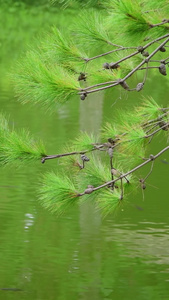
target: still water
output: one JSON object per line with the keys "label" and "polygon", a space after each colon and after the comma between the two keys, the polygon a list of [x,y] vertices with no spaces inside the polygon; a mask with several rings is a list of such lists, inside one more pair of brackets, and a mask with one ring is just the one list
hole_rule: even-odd
{"label": "still water", "polygon": [[[155,164],[154,170],[144,195],[144,200],[140,189],[132,196],[128,200],[121,211],[103,218],[100,212],[95,210],[93,203],[87,202],[80,207],[74,206],[63,216],[57,217],[44,209],[39,202],[37,192],[39,185],[39,180],[46,171],[52,170],[56,172],[61,168],[59,161],[50,160],[43,165],[39,162],[18,168],[8,167],[1,169],[0,180],[0,299],[5,300],[11,299],[56,300],[104,300],[108,299],[165,300],[169,299],[169,190],[168,186],[169,164],[165,164],[159,159]],[[112,105],[119,96],[119,90],[110,93],[88,97],[88,101],[81,103],[76,99],[52,115],[48,115],[37,107],[19,104],[14,96],[10,83],[6,79],[6,84],[2,84],[4,77],[1,73],[1,85],[0,98],[1,110],[10,116],[10,123],[16,129],[27,128],[34,136],[42,139],[49,154],[61,153],[63,143],[76,137],[80,130],[97,133],[100,127],[107,119],[112,117],[116,109],[120,107],[126,108],[132,106],[136,98],[136,93],[129,96]],[[166,105],[168,101],[168,89],[167,80],[162,85],[159,81],[155,92],[151,83],[145,89],[145,94],[150,90],[155,100]],[[157,153],[163,146],[163,139],[160,135],[158,142],[152,143],[152,153]],[[169,162],[169,154],[167,153],[161,158]]]}

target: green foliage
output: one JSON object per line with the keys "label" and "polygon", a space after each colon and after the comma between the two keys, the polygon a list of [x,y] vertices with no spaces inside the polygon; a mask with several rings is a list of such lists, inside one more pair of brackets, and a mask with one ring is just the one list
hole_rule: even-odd
{"label": "green foliage", "polygon": [[116,123],[116,122],[111,123],[109,122],[105,122],[107,123],[103,126],[102,131],[102,137],[106,140],[111,137],[111,138],[115,138],[119,136],[118,135],[122,132],[119,132],[119,129]]}
{"label": "green foliage", "polygon": [[45,157],[45,150],[43,145],[41,141],[36,143],[27,131],[23,130],[17,134],[14,130],[10,130],[8,126],[7,122],[3,115],[0,115],[0,165],[9,165],[14,164],[19,165],[22,163],[30,162],[35,161],[39,161],[44,155]]}
{"label": "green foliage", "polygon": [[108,214],[113,212],[113,213],[119,208],[122,206],[123,202],[120,198],[121,194],[119,190],[115,189],[115,191],[111,191],[110,189],[106,189],[99,194],[97,204],[98,209],[100,209],[105,217]]}
{"label": "green foliage", "polygon": [[99,139],[95,136],[91,134],[92,135],[89,135],[85,132],[81,132],[81,133],[78,138],[77,137],[73,143],[73,148],[77,150],[75,151],[89,151],[93,149],[94,148],[94,144],[96,144],[98,140]]}
{"label": "green foliage", "polygon": [[[91,160],[85,168],[83,174],[82,173],[82,178],[80,181],[80,186],[85,189],[88,186],[86,185],[91,185],[95,187],[96,187],[105,183],[111,180],[110,172],[110,168],[102,161],[97,157],[92,156]],[[100,193],[100,190],[99,190],[95,194]]]}
{"label": "green foliage", "polygon": [[74,185],[70,179],[64,175],[63,177],[57,176],[56,174],[52,173],[48,173],[44,175],[39,191],[39,199],[43,206],[53,212],[57,213],[58,215],[64,212],[71,205],[77,202],[77,193]]}
{"label": "green foliage", "polygon": [[121,1],[114,1],[113,6],[113,16],[120,25],[122,28],[125,24],[125,33],[129,33],[133,35],[137,34],[145,34],[149,28],[149,25],[142,13],[140,1],[135,1],[135,2],[134,6],[132,0],[123,0]]}
{"label": "green foliage", "polygon": [[110,26],[117,25],[118,23],[118,28],[119,32],[118,36],[118,40],[123,37],[125,43],[126,38],[132,42],[139,39],[143,41],[146,36],[150,39],[150,36],[155,38],[168,32],[167,25],[165,25],[159,28],[151,28],[151,24],[160,23],[167,16],[168,6],[166,1],[160,1],[157,5],[157,1],[144,1],[138,0],[133,4],[133,0],[127,0],[117,1],[109,0],[105,4],[108,9],[112,8],[111,9],[109,20],[110,22]]}
{"label": "green foliage", "polygon": [[83,42],[86,48],[86,44],[90,49],[96,44],[96,41],[98,46],[99,44],[97,43],[108,43],[110,42],[110,38],[105,22],[106,18],[105,14],[101,11],[101,12],[91,9],[90,10],[86,10],[82,12],[80,20],[76,22],[78,22],[78,26],[73,25],[75,26],[74,31],[76,36],[77,34],[78,40],[79,38],[82,44]]}
{"label": "green foliage", "polygon": [[[55,5],[60,5],[60,4],[65,8],[69,7],[73,7],[77,9],[80,7],[87,7],[85,6],[89,7],[91,6],[94,7],[92,6],[100,7],[102,1],[94,0],[85,0],[87,1],[79,0],[58,0],[60,1],[54,0],[50,0],[51,3]],[[103,2],[104,4],[104,1]]]}
{"label": "green foliage", "polygon": [[149,99],[144,99],[143,105],[142,106],[137,108],[136,111],[138,117],[144,117],[144,120],[150,120],[154,118],[156,118],[162,114],[162,107],[161,107],[156,103],[152,97],[147,98]]}
{"label": "green foliage", "polygon": [[57,63],[61,64],[67,68],[69,67],[71,69],[72,65],[76,63],[78,64],[82,64],[84,60],[83,59],[88,56],[84,53],[85,52],[80,51],[75,43],[75,42],[71,36],[71,33],[68,38],[66,34],[60,31],[56,28],[53,28],[52,32],[53,33],[48,36],[48,41],[43,43],[42,44],[41,50],[44,51],[45,54],[50,62],[52,59],[55,60],[55,65],[57,61]]}
{"label": "green foliage", "polygon": [[42,62],[38,54],[33,52],[29,52],[26,59],[19,65],[20,69],[20,73],[14,79],[15,83],[15,87],[19,100],[23,103],[31,102],[34,104],[39,104],[43,106],[48,109],[54,108],[58,105],[65,103],[71,96],[76,95],[79,87],[79,84],[75,78],[68,72],[64,69],[57,65],[53,66]]}
{"label": "green foliage", "polygon": [[[38,45],[37,49],[27,53],[26,58],[21,61],[20,67],[16,72],[15,79],[16,93],[20,100],[24,103],[30,102],[38,105],[38,103],[48,109],[55,109],[56,104],[63,104],[73,96],[78,95],[79,90],[83,88],[83,82],[79,84],[78,80],[80,72],[85,72],[87,75],[87,84],[103,84],[101,83],[117,80],[126,76],[137,64],[140,57],[140,62],[143,58],[141,53],[131,60],[123,61],[117,69],[103,70],[103,63],[107,62],[110,63],[122,60],[126,56],[131,54],[137,46],[146,44],[145,37],[150,39],[157,30],[159,34],[167,33],[168,28],[166,24],[160,27],[151,28],[151,25],[161,21],[160,16],[157,15],[156,19],[152,19],[152,15],[148,10],[148,5],[139,0],[133,6],[133,1],[129,0],[121,1],[109,1],[107,5],[107,9],[99,11],[95,9],[86,9],[75,19],[74,24],[69,30],[62,32],[54,27],[51,33]],[[101,50],[103,50],[109,53],[108,57],[104,55],[98,58],[98,63],[94,60],[86,62],[93,55],[99,55]],[[128,48],[128,46],[136,46],[133,50]],[[127,45],[127,49],[121,47],[121,43],[123,46]],[[144,12],[145,7],[148,12]],[[151,49],[155,49],[153,44]],[[118,50],[113,53],[108,52]],[[139,74],[143,74],[139,70]],[[161,54],[158,58],[161,59]],[[111,8],[109,12],[108,7]]]}
{"label": "green foliage", "polygon": [[[162,0],[162,6],[156,14],[151,8],[151,4],[138,0],[133,4],[133,0],[111,1],[105,1],[106,9],[100,12],[93,9],[85,9],[75,20],[74,25],[64,32],[55,28],[43,41],[38,43],[37,49],[28,52],[25,58],[21,60],[14,78],[16,94],[22,103],[30,102],[44,107],[48,110],[55,110],[56,106],[63,104],[76,96],[83,100],[89,99],[88,94],[106,88],[110,88],[109,84],[113,82],[126,92],[135,90],[139,92],[143,88],[149,69],[145,70],[145,65],[149,67],[155,52],[160,50],[157,44],[158,40],[152,41],[152,39],[168,32],[168,25],[164,24],[160,27],[158,23],[162,22],[166,2]],[[95,200],[96,206],[106,214],[118,209],[137,184],[131,176],[122,178],[124,173],[130,170],[147,156],[149,139],[162,129],[168,130],[168,117],[164,110],[151,98],[146,98],[142,106],[129,111],[119,112],[117,117],[113,116],[111,121],[103,126],[101,141],[96,137],[85,132],[80,134],[78,138],[67,147],[66,154],[53,157],[45,155],[42,149],[29,142],[30,136],[24,132],[19,135],[14,132],[10,132],[6,127],[6,122],[2,119],[1,149],[3,163],[8,163],[18,160],[25,160],[40,159],[45,156],[44,161],[51,158],[66,156],[64,164],[66,168],[66,175],[58,176],[53,173],[47,173],[42,180],[39,192],[42,205],[52,211],[61,214],[72,204],[82,202],[89,198]],[[139,68],[140,62],[142,72],[137,72],[138,76],[142,81],[135,86],[127,86],[136,82],[128,80]],[[159,65],[163,58],[162,53],[156,53],[155,60]],[[145,54],[140,48],[147,44],[147,39],[152,42],[144,48],[153,55]],[[60,3],[71,6],[72,1],[60,1]],[[162,63],[168,64],[166,59]],[[156,71],[160,67],[155,65]],[[75,166],[77,171],[72,172]],[[149,57],[146,62],[144,57]],[[77,192],[77,187],[82,193]],[[162,128],[165,123],[166,129]],[[12,145],[11,150],[8,145]],[[82,78],[78,76],[83,74]]]}
{"label": "green foliage", "polygon": [[114,154],[115,158],[122,162],[125,167],[125,169],[135,165],[138,161],[139,162],[141,157],[144,157],[145,153],[145,141],[144,137],[146,134],[143,129],[141,125],[142,119],[143,116],[137,114],[130,111],[124,111],[120,110],[115,116],[115,120],[112,122],[107,122],[105,126],[103,126],[102,135],[104,139],[112,138],[115,139],[119,139],[117,150],[115,147]]}

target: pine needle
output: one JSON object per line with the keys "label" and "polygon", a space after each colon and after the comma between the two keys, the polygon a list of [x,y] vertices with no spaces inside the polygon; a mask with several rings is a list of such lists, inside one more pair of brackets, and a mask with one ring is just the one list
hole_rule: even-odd
{"label": "pine needle", "polygon": [[67,101],[73,96],[77,95],[80,86],[75,76],[68,72],[63,68],[59,66],[55,66],[45,65],[37,53],[33,52],[29,52],[26,59],[20,63],[20,69],[17,75],[14,75],[15,88],[16,94],[21,102],[24,104],[28,102],[35,104],[39,104],[44,107],[48,109],[54,108],[58,105],[64,104]]}
{"label": "pine needle", "polygon": [[9,165],[13,164],[20,165],[21,163],[25,163],[40,160],[44,155],[45,157],[45,149],[41,141],[37,142],[38,141],[35,142],[28,132],[24,130],[18,133],[13,130],[11,132],[9,129],[6,119],[1,114],[0,119],[0,165]]}
{"label": "pine needle", "polygon": [[60,177],[55,174],[52,172],[44,175],[43,180],[42,178],[41,186],[39,190],[39,199],[42,205],[46,208],[52,212],[54,212],[59,215],[65,212],[67,209],[78,201],[77,194],[75,187],[73,183],[68,177],[64,176],[65,177]]}
{"label": "pine needle", "polygon": [[142,106],[139,107],[135,109],[136,113],[139,117],[144,117],[144,120],[149,120],[157,118],[161,113],[162,106],[161,108],[152,97],[150,97],[147,99],[145,98],[143,102]]}
{"label": "pine needle", "polygon": [[107,214],[113,213],[119,208],[120,208],[123,202],[124,201],[120,200],[121,192],[118,190],[111,191],[110,189],[105,189],[107,190],[101,191],[103,192],[99,194],[98,197],[96,205],[97,205],[97,208],[101,210],[104,216],[109,215]]}
{"label": "pine needle", "polygon": [[81,132],[81,133],[77,139],[76,138],[74,142],[73,143],[73,149],[75,149],[75,151],[81,151],[85,150],[89,151],[93,149],[94,148],[94,144],[96,144],[98,139],[97,137],[92,134],[90,134],[90,135],[85,132]]}

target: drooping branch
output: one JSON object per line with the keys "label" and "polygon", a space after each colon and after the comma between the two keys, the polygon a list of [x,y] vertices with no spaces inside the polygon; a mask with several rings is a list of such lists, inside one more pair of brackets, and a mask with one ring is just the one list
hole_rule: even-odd
{"label": "drooping branch", "polygon": [[[122,138],[127,136],[128,132],[124,132],[119,134],[117,138],[113,139],[112,138],[112,137],[107,140],[109,141],[102,143],[97,143],[91,144],[92,148],[84,150],[79,151],[75,151],[61,154],[51,155],[47,155],[43,157],[42,157],[41,161],[43,164],[47,160],[60,158],[70,156],[78,155],[82,155],[95,151],[107,151],[109,155],[110,159],[110,161],[111,171],[113,168],[113,164],[112,160],[113,156],[113,150],[119,146],[123,144],[132,142],[131,138],[122,140],[124,139]],[[169,113],[169,108],[162,108],[158,110],[162,112],[164,111],[166,112],[162,114],[157,117],[157,118],[147,121],[142,124],[140,124],[140,128],[144,129],[145,135],[142,134],[139,138],[140,139],[147,139],[154,136],[159,132],[162,130],[168,131],[169,127],[169,120],[168,118],[164,120],[168,115]],[[158,129],[154,130],[158,125]],[[111,173],[113,178],[114,173]],[[145,129],[148,128],[147,132]]]}
{"label": "drooping branch", "polygon": [[[113,180],[107,182],[97,187],[93,188],[92,192],[94,192],[100,189],[110,186],[111,184],[123,179],[124,178],[133,173],[139,169],[143,167],[149,163],[155,160],[165,152],[169,150],[169,146],[168,146],[164,148],[159,152],[155,155],[150,155],[149,159],[148,159],[142,163],[135,167],[131,170],[127,172],[126,173],[121,175],[117,178]],[[80,194],[78,194],[78,196],[82,196],[85,195],[85,192],[84,192]]]}
{"label": "drooping branch", "polygon": [[[138,50],[133,53],[128,55],[117,61],[113,63],[111,63],[111,68],[112,68],[118,65],[122,62],[138,54],[138,53],[142,53],[143,56],[146,56],[146,58],[134,68],[124,77],[115,81],[105,82],[90,86],[86,88],[82,88],[78,94],[83,95],[82,100],[83,100],[87,97],[87,93],[88,94],[108,89],[118,85],[120,85],[125,89],[129,91],[136,90],[134,89],[129,89],[129,88],[125,81],[133,75],[136,71],[146,69],[147,72],[149,68],[156,68],[147,66],[146,68],[141,67],[146,63],[147,65],[148,63],[151,59],[160,49],[166,45],[169,40],[169,34],[165,35],[160,37],[150,42],[146,45],[142,47],[142,46],[137,47]],[[165,38],[167,39],[163,42],[150,54],[147,51],[145,55],[145,50],[153,44],[163,39]],[[163,62],[160,67],[158,67],[160,72],[162,75],[166,75],[165,70],[164,71],[166,60],[163,60]],[[111,54],[108,52],[95,57],[94,58],[94,59],[104,55]],[[136,88],[137,91],[139,91],[143,88]],[[98,86],[103,86],[98,88],[97,89]],[[95,88],[93,89],[90,88]]]}
{"label": "drooping branch", "polygon": [[153,44],[169,36],[169,34],[167,34],[162,36],[158,38],[157,38],[152,41],[148,43],[144,46],[141,46],[142,50],[140,51],[139,47],[126,47],[120,46],[120,48],[109,51],[98,55],[90,58],[87,58],[83,59],[87,62],[88,62],[95,59],[111,54],[114,52],[120,51],[123,50],[134,49],[138,49],[138,50],[134,52],[129,55],[128,55],[114,63],[115,64],[113,65],[118,64],[132,57],[133,56],[137,55],[138,53],[142,52],[152,45]]}
{"label": "drooping branch", "polygon": [[[161,22],[156,24],[150,24],[150,28],[158,27],[159,26],[163,25],[167,23],[169,23],[169,19],[165,19]],[[168,28],[169,30],[169,27],[167,27]]]}

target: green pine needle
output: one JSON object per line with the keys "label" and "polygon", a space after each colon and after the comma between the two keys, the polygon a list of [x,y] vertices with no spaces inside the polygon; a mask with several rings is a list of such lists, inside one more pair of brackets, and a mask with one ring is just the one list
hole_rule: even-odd
{"label": "green pine needle", "polygon": [[54,212],[59,215],[63,213],[73,204],[77,203],[78,198],[76,190],[74,185],[71,180],[67,177],[66,176],[62,177],[57,176],[57,175],[52,172],[44,175],[43,180],[42,178],[41,186],[39,190],[39,199],[43,206],[52,212]]}
{"label": "green pine needle", "polygon": [[47,53],[48,51],[50,55],[54,55],[58,61],[58,62],[67,63],[71,62],[82,63],[84,62],[84,58],[87,57],[86,53],[79,50],[76,44],[71,37],[71,33],[64,34],[60,32],[57,28],[53,27],[53,32],[50,37],[49,36],[47,47],[46,45],[46,41],[44,41],[44,50],[46,46]]}
{"label": "green pine needle", "polygon": [[102,129],[102,137],[106,139],[107,140],[109,138],[114,138],[118,136],[120,134],[119,129],[116,124],[113,123],[113,124],[107,122]]}
{"label": "green pine needle", "polygon": [[91,48],[94,44],[99,42],[104,43],[109,43],[110,39],[106,24],[106,18],[103,13],[103,11],[100,12],[92,9],[88,10],[85,10],[78,19],[75,29],[75,32],[79,38],[80,39],[84,42],[84,45],[86,45]]}
{"label": "green pine needle", "polygon": [[142,106],[135,109],[136,113],[139,117],[143,117],[144,119],[144,123],[147,120],[149,120],[157,118],[161,113],[162,106],[161,108],[152,97],[147,98],[149,99],[144,99]]}
{"label": "green pine needle", "polygon": [[147,20],[146,21],[146,16],[142,12],[141,2],[139,1],[135,1],[134,6],[132,0],[124,0],[120,1],[114,0],[112,8],[113,8],[111,17],[114,22],[119,22],[119,26],[122,30],[123,27],[123,32],[131,37],[134,36],[144,37],[145,35],[149,29],[149,24]]}
{"label": "green pine needle", "polygon": [[26,59],[20,65],[20,69],[17,75],[14,75],[15,87],[16,93],[20,101],[25,104],[25,103],[30,102],[34,104],[39,104],[44,107],[48,109],[54,108],[58,105],[63,104],[67,101],[73,96],[77,95],[78,91],[80,87],[76,77],[67,71],[63,68],[56,65],[55,66],[47,65],[43,62],[37,53],[33,52],[29,52]]}
{"label": "green pine needle", "polygon": [[45,157],[45,149],[41,141],[37,142],[38,141],[35,142],[28,132],[24,130],[23,130],[19,133],[15,132],[14,130],[10,131],[8,127],[7,122],[3,116],[1,114],[0,119],[0,165],[8,165],[15,164],[20,165],[18,164],[29,162],[36,161],[40,160],[44,155]]}
{"label": "green pine needle", "polygon": [[73,142],[73,146],[72,146],[75,151],[89,151],[93,149],[94,148],[94,144],[96,144],[98,139],[97,137],[92,134],[89,135],[85,132],[81,132],[81,133],[77,139]]}
{"label": "green pine needle", "polygon": [[97,204],[96,202],[97,208],[101,210],[104,216],[109,215],[107,214],[113,213],[119,208],[120,208],[123,202],[124,201],[120,200],[121,192],[118,190],[111,191],[110,189],[107,189],[103,191],[98,195]]}
{"label": "green pine needle", "polygon": [[144,149],[145,140],[144,137],[146,135],[144,131],[141,127],[137,127],[135,126],[134,128],[126,126],[126,130],[127,134],[124,137],[121,144],[123,151],[123,153],[126,153],[126,155],[134,155],[141,156]]}
{"label": "green pine needle", "polygon": [[[111,180],[110,168],[104,163],[99,159],[93,156],[88,164],[83,171],[83,177],[80,183],[84,188],[88,186],[86,185],[92,185],[95,187],[96,187],[105,183]],[[99,193],[99,190],[98,191]]]}

